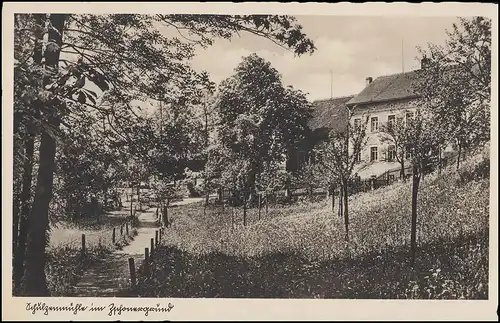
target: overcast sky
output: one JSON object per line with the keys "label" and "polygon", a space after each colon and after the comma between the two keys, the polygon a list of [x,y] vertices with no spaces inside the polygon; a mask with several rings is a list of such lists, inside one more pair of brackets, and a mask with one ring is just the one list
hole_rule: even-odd
{"label": "overcast sky", "polygon": [[[236,38],[231,41],[219,40],[207,50],[199,50],[192,63],[195,69],[209,72],[213,81],[217,83],[233,74],[235,67],[241,62],[242,58],[254,52],[266,59],[282,74],[285,85],[291,85],[307,93],[310,100],[330,98],[332,84],[333,96],[342,96],[358,93],[364,86],[366,77],[370,76],[374,78],[383,75],[402,72],[404,59],[404,71],[418,68],[419,64],[415,59],[417,54],[416,45],[426,47],[427,42],[443,44],[446,37],[445,29],[450,29],[457,18],[453,17],[404,17],[320,16],[296,16],[304,31],[314,42],[317,48],[316,52],[298,57],[267,40],[248,34],[241,34],[241,38]],[[333,82],[331,83],[330,69],[332,74]]]}

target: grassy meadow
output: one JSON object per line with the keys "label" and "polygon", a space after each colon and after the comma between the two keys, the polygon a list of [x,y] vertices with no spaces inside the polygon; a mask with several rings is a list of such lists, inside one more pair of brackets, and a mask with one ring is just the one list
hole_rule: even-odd
{"label": "grassy meadow", "polygon": [[243,226],[242,211],[212,206],[205,209],[200,204],[175,207],[170,210],[171,225],[162,239],[165,245],[157,250],[152,263],[152,275],[145,275],[140,271],[139,283],[135,291],[137,295],[145,297],[225,297],[306,298],[461,299],[488,299],[489,209],[489,158],[480,154],[466,160],[458,171],[453,166],[443,170],[441,174],[433,173],[423,179],[418,196],[417,257],[414,268],[410,265],[409,252],[411,217],[411,183],[399,183],[350,197],[350,243],[346,245],[344,222],[331,208],[331,200],[316,202],[303,202],[289,206],[270,207],[267,216],[263,207],[259,221],[257,209],[249,210],[247,226]]}

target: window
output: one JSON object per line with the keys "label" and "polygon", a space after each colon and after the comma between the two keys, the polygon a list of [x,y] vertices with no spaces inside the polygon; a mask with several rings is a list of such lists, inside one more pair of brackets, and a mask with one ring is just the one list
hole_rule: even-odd
{"label": "window", "polygon": [[406,115],[406,122],[409,122],[412,118],[413,120],[414,114],[413,112],[412,112],[407,112]]}
{"label": "window", "polygon": [[378,131],[378,117],[372,117],[371,120],[371,132],[375,132]]}
{"label": "window", "polygon": [[317,163],[321,162],[322,158],[323,150],[319,149],[321,150],[315,150],[313,155],[314,157],[313,163]]}
{"label": "window", "polygon": [[361,161],[361,152],[357,152],[356,156],[355,157],[355,161],[356,163],[360,163]]}
{"label": "window", "polygon": [[387,153],[387,161],[391,162],[395,160],[396,156],[396,152],[395,147],[394,145],[389,145]]}
{"label": "window", "polygon": [[406,159],[410,159],[412,156],[411,151],[411,147],[409,147],[407,146],[405,150],[405,157]]}
{"label": "window", "polygon": [[387,125],[389,130],[394,126],[395,122],[395,115],[389,115],[388,117],[388,121]]}
{"label": "window", "polygon": [[354,128],[357,129],[359,128],[361,123],[361,119],[360,118],[356,118],[355,120],[354,118]]}
{"label": "window", "polygon": [[306,163],[307,161],[307,155],[305,151],[298,151],[297,154],[297,166],[299,167]]}
{"label": "window", "polygon": [[378,159],[378,147],[371,147],[370,150],[370,161],[377,161]]}

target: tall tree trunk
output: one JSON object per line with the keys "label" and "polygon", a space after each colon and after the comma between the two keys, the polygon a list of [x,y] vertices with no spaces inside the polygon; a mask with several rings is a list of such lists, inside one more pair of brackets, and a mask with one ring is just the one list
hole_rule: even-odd
{"label": "tall tree trunk", "polygon": [[46,284],[45,269],[45,248],[47,239],[48,217],[49,204],[52,197],[53,173],[55,166],[55,162],[56,144],[54,139],[43,129],[41,138],[40,155],[40,162],[37,180],[37,184],[34,201],[29,223],[25,282],[26,280],[25,293],[26,296],[47,296],[48,292]]}
{"label": "tall tree trunk", "polygon": [[[28,232],[29,215],[31,209],[29,201],[31,197],[31,189],[33,174],[33,163],[35,135],[33,127],[30,123],[27,127],[28,133],[25,143],[25,160],[23,166],[23,170],[22,189],[19,198],[19,202],[20,208],[14,220],[16,236],[15,234],[16,244],[13,250],[15,260],[14,265],[15,285],[16,289],[20,287],[24,272],[24,265],[26,249],[26,244]],[[45,14],[35,14],[34,17],[36,26],[34,52],[33,59],[35,64],[40,66],[42,64],[43,50],[44,27],[46,16]],[[39,108],[36,103],[33,108],[35,115],[38,115]],[[15,130],[18,130],[16,126]]]}
{"label": "tall tree trunk", "polygon": [[411,260],[413,265],[415,262],[417,245],[416,244],[417,217],[417,203],[418,191],[420,180],[420,173],[418,168],[415,164],[413,167],[412,182],[412,207],[411,230]]}
{"label": "tall tree trunk", "polygon": [[343,197],[344,193],[343,186],[341,183],[339,191],[339,203],[338,214],[341,219],[343,216]]}
{"label": "tall tree trunk", "polygon": [[406,182],[405,169],[404,155],[402,159],[401,158],[400,166],[401,164],[400,173],[400,179],[404,182]]}
{"label": "tall tree trunk", "polygon": [[349,242],[349,224],[348,205],[348,184],[346,180],[345,183],[343,185],[343,204],[344,204],[343,208],[344,218],[346,233],[346,242]]}
{"label": "tall tree trunk", "polygon": [[133,185],[131,185],[130,201],[130,217],[132,218],[134,216],[133,207]]}
{"label": "tall tree trunk", "polygon": [[33,167],[34,143],[34,135],[30,133],[25,144],[25,150],[26,158],[23,167],[23,179],[22,190],[20,196],[20,203],[21,205],[19,221],[19,228],[17,244],[17,248],[12,251],[15,252],[15,265],[14,269],[15,275],[15,287],[19,289],[24,273],[24,264],[26,248],[26,242],[28,231],[28,222],[30,210],[30,206],[29,202],[31,194],[32,177]]}
{"label": "tall tree trunk", "polygon": [[441,154],[442,156],[441,150],[441,146],[439,146],[438,149],[438,175],[442,174],[441,173],[441,172],[442,164],[441,166],[442,161]]}
{"label": "tall tree trunk", "polygon": [[332,213],[336,212],[335,211],[335,197],[336,199],[335,192],[335,187],[333,186],[330,187],[331,191],[332,199],[331,203]]}
{"label": "tall tree trunk", "polygon": [[[53,175],[55,168],[56,142],[46,129],[42,129],[39,159],[40,159],[33,207],[29,219],[29,223],[25,277],[25,289],[24,294],[27,296],[46,296],[50,293],[47,288],[45,273],[45,251],[48,238],[47,234],[49,206],[52,197],[53,181]],[[64,23],[66,18],[66,14],[50,14],[50,20],[52,27],[48,32],[48,41],[54,43],[58,46],[50,51],[45,51],[45,59],[46,65],[57,69],[59,64],[60,48],[62,43],[63,29]],[[53,128],[51,132],[56,134],[59,127],[60,121],[58,106],[49,106],[52,115],[47,116],[46,122]]]}

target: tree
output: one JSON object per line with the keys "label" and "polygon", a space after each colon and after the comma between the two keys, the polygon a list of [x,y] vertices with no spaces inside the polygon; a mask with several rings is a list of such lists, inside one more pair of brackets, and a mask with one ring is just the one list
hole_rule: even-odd
{"label": "tree", "polygon": [[416,242],[417,214],[417,206],[419,185],[422,177],[429,168],[428,166],[433,162],[433,156],[441,141],[440,132],[435,131],[435,125],[431,113],[419,107],[414,117],[408,120],[406,134],[404,142],[410,154],[410,160],[412,168],[412,196],[411,235],[411,254],[412,264],[415,260],[417,247]]}
{"label": "tree", "polygon": [[355,178],[356,173],[364,166],[358,162],[361,152],[366,144],[366,127],[369,117],[361,118],[366,120],[357,124],[350,124],[355,110],[348,110],[346,126],[343,131],[331,131],[328,140],[322,144],[322,151],[321,164],[325,175],[331,184],[338,183],[343,200],[341,201],[346,233],[345,238],[349,243],[349,209],[348,207],[349,185]]}
{"label": "tree", "polygon": [[[400,165],[400,179],[406,182],[405,169],[405,162],[407,149],[405,140],[406,140],[408,128],[403,118],[398,116],[393,122],[385,124],[381,126],[381,141],[389,144],[394,147],[393,153],[395,158]],[[403,111],[403,115],[404,113],[407,111]]]}
{"label": "tree", "polygon": [[453,24],[452,31],[447,32],[448,36],[445,46],[437,46],[430,43],[427,50],[420,49],[425,64],[415,85],[416,91],[421,97],[421,105],[433,112],[433,118],[437,129],[445,131],[447,141],[455,143],[458,149],[457,170],[466,152],[488,141],[490,137],[491,69],[491,20],[483,17],[474,17],[472,18],[459,18],[459,24]]}
{"label": "tree", "polygon": [[[109,126],[126,141],[130,141],[125,132],[119,130],[120,126],[133,112],[129,105],[132,99],[155,99],[174,103],[180,97],[191,98],[201,77],[189,67],[188,61],[193,56],[194,44],[163,36],[156,27],[159,22],[202,38],[195,44],[210,45],[215,37],[229,38],[241,31],[249,32],[268,38],[301,54],[314,51],[314,45],[302,32],[292,17],[270,16],[208,16],[156,15],[152,16],[123,14],[109,15],[85,15],[47,14],[44,22],[32,15],[22,16],[28,21],[36,21],[28,26],[38,25],[42,28],[31,28],[34,38],[28,33],[26,39],[36,39],[30,46],[16,46],[16,55],[27,59],[18,59],[14,68],[16,72],[15,91],[17,97],[25,99],[25,103],[15,110],[15,130],[30,120],[37,125],[40,133],[39,167],[33,204],[28,219],[27,250],[24,294],[30,296],[48,295],[45,277],[45,250],[47,235],[49,207],[52,197],[57,142],[62,135],[61,130],[76,111],[92,108],[107,117]],[[105,97],[114,104],[102,109],[96,102]],[[34,79],[35,86],[27,87],[17,80]],[[16,23],[15,28],[20,31],[22,24]],[[42,43],[45,33],[48,37],[46,43]],[[35,109],[23,109],[28,106],[35,106]],[[23,20],[16,15],[16,22]],[[41,37],[35,34],[41,30]]]}
{"label": "tree", "polygon": [[307,132],[307,122],[311,114],[310,104],[303,93],[290,87],[286,87],[282,84],[281,75],[268,62],[254,54],[244,58],[235,70],[235,75],[222,82],[219,88],[216,106],[220,119],[218,133],[220,144],[231,151],[229,155],[240,167],[237,173],[240,177],[235,181],[240,181],[240,189],[246,192],[251,200],[255,195],[255,188],[256,178],[267,169],[272,169],[278,164],[283,163],[290,150],[297,146]]}

